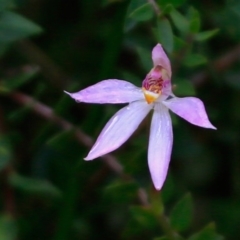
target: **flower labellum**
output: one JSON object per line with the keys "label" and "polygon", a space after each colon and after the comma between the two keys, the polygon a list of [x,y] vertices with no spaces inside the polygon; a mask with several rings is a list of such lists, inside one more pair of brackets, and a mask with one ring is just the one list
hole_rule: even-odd
{"label": "flower labellum", "polygon": [[172,75],[170,62],[161,45],[157,44],[152,51],[153,68],[142,82],[142,88],[137,87],[129,82],[123,80],[113,79],[104,80],[96,84],[75,93],[67,93],[78,102],[107,104],[130,103],[121,109],[111,118],[103,129],[94,145],[85,159],[86,160],[92,160],[117,149],[129,138],[138,127],[142,121],[151,110],[154,111],[151,124],[148,151],[148,164],[153,183],[156,189],[160,190],[166,178],[171,155],[173,139],[171,117],[170,119],[169,109],[176,114],[192,124],[206,128],[216,129],[210,122],[206,113],[204,105],[200,99],[193,97],[178,98],[172,93],[171,84],[171,75]]}

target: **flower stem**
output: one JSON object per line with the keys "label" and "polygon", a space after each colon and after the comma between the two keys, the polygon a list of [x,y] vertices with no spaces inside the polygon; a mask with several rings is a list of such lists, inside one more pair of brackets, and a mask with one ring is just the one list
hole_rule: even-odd
{"label": "flower stem", "polygon": [[162,229],[166,236],[167,236],[168,240],[177,240],[178,238],[178,234],[172,229],[168,219],[164,214],[162,214],[157,218],[160,225]]}

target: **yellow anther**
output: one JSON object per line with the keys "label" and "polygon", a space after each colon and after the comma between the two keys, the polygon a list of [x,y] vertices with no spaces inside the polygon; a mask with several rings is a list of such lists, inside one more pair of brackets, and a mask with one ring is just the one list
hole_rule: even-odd
{"label": "yellow anther", "polygon": [[144,88],[142,88],[144,95],[145,99],[147,102],[149,104],[157,100],[161,93],[156,93],[149,91]]}

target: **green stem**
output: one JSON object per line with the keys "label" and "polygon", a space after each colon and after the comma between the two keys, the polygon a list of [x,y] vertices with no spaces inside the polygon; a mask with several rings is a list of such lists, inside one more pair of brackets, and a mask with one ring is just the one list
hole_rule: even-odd
{"label": "green stem", "polygon": [[[151,207],[154,215],[155,215],[158,222],[161,227],[161,228],[168,240],[177,240],[179,236],[179,235],[172,227],[167,216],[164,213],[164,204],[162,200],[161,196],[159,196],[159,193],[156,193],[155,189],[152,195],[151,193]],[[157,211],[155,210],[158,209]],[[157,203],[157,207],[156,205]]]}
{"label": "green stem", "polygon": [[168,219],[164,214],[161,214],[161,215],[157,217],[159,223],[163,231],[169,240],[176,240],[178,236],[178,234],[172,229]]}

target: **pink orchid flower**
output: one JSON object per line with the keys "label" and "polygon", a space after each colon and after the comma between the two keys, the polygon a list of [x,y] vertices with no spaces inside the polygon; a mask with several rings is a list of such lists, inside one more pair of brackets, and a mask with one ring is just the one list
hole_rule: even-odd
{"label": "pink orchid flower", "polygon": [[108,104],[130,103],[121,109],[111,118],[103,129],[94,145],[85,159],[86,160],[92,160],[113,151],[118,148],[130,137],[150,111],[154,111],[151,124],[148,151],[148,163],[153,183],[157,190],[161,189],[166,177],[171,156],[173,138],[171,117],[170,119],[169,109],[187,121],[195,125],[206,128],[216,129],[210,122],[206,113],[204,105],[200,99],[193,97],[178,98],[172,93],[171,86],[171,67],[170,62],[161,45],[157,44],[153,49],[152,53],[153,67],[144,80],[141,88],[137,87],[129,82],[122,80],[114,79],[104,80],[96,84],[75,93],[67,93],[78,102]]}

